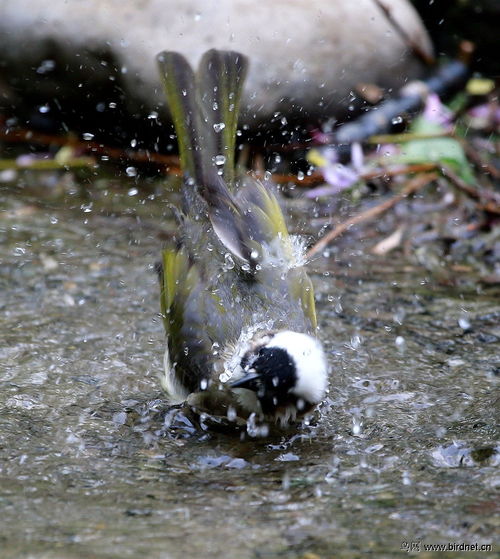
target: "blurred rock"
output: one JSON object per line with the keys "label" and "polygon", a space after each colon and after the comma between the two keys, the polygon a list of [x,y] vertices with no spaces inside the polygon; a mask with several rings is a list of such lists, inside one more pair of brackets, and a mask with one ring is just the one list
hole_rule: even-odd
{"label": "blurred rock", "polygon": [[[107,130],[119,143],[128,142],[140,133],[154,137],[160,135],[157,113],[163,122],[167,115],[154,58],[155,54],[164,49],[181,51],[195,65],[204,51],[213,47],[240,50],[251,58],[251,66],[243,103],[243,121],[252,128],[273,121],[280,127],[345,115],[354,99],[352,92],[359,83],[372,83],[385,88],[399,86],[408,79],[420,76],[423,66],[374,0],[295,0],[141,0],[88,0],[84,2],[61,0],[3,0],[0,15],[0,111],[18,116],[22,124],[38,127],[63,123],[63,127],[94,134]],[[407,0],[383,0],[395,20],[424,52],[431,53],[432,49],[428,36],[417,14]]]}

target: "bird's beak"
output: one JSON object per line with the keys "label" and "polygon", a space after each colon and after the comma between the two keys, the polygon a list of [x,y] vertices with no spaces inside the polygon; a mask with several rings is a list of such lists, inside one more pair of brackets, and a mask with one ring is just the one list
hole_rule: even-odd
{"label": "bird's beak", "polygon": [[231,383],[230,386],[233,388],[240,388],[255,389],[259,378],[259,374],[257,374],[254,370],[249,372],[239,379]]}

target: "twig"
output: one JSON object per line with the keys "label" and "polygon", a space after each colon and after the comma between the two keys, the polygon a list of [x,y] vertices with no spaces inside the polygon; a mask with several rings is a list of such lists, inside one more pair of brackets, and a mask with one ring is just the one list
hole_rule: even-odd
{"label": "twig", "polygon": [[500,178],[500,171],[496,167],[484,160],[484,158],[466,141],[462,139],[461,143],[467,155],[480,170],[490,174],[493,178],[498,179]]}
{"label": "twig", "polygon": [[40,133],[31,130],[19,129],[6,129],[0,127],[0,139],[8,143],[23,143],[36,144],[46,146],[54,145],[61,146],[69,146],[86,153],[106,156],[114,160],[125,161],[132,161],[137,163],[158,165],[162,167],[166,167],[169,173],[174,174],[180,174],[179,160],[177,156],[160,154],[154,152],[144,151],[123,150],[123,149],[106,146],[97,142],[89,141],[81,141],[72,136],[57,136]]}
{"label": "twig", "polygon": [[6,170],[10,169],[15,170],[66,170],[72,168],[86,168],[95,165],[95,159],[88,157],[76,157],[74,158],[70,158],[64,161],[59,161],[55,159],[34,159],[24,163],[20,163],[16,160],[10,159],[0,159],[0,170]]}
{"label": "twig", "polygon": [[443,131],[442,133],[426,134],[405,133],[399,134],[382,134],[371,136],[365,141],[370,144],[406,143],[415,140],[420,140],[433,139],[453,136],[452,132]]}
{"label": "twig", "polygon": [[325,248],[329,243],[347,230],[352,226],[369,220],[385,212],[403,199],[427,185],[438,177],[438,173],[432,171],[431,173],[420,175],[410,180],[406,186],[397,194],[391,198],[343,222],[338,225],[311,247],[306,256],[308,259],[317,253]]}
{"label": "twig", "polygon": [[435,63],[435,58],[420,47],[420,45],[413,40],[406,31],[393,16],[390,8],[381,1],[379,0],[374,0],[386,17],[389,22],[404,41],[417,57],[421,59],[425,64],[430,66]]}
{"label": "twig", "polygon": [[[432,171],[440,167],[435,163],[421,163],[408,165],[388,167],[386,168],[382,167],[369,171],[360,174],[360,179],[365,180],[371,180],[377,178],[387,178],[397,176],[422,172]],[[304,187],[311,187],[325,182],[324,175],[320,172],[315,172],[310,175],[306,175],[299,179],[297,175],[289,174],[272,174],[272,181],[278,184],[282,184],[293,183],[297,186]],[[257,178],[261,178],[257,173]]]}
{"label": "twig", "polygon": [[459,60],[455,60],[437,69],[436,73],[424,81],[418,82],[410,82],[403,87],[397,95],[382,102],[353,121],[339,127],[336,132],[331,135],[331,142],[336,145],[343,144],[351,144],[355,142],[363,142],[370,137],[388,132],[393,125],[394,119],[402,115],[415,113],[423,107],[428,93],[432,92],[442,96],[451,90],[459,87],[465,82],[470,72],[469,67]]}
{"label": "twig", "polygon": [[448,166],[442,166],[441,169],[443,174],[458,188],[463,191],[476,200],[480,202],[479,207],[492,213],[500,214],[500,195],[492,191],[477,188],[467,183],[462,179]]}
{"label": "twig", "polygon": [[376,178],[394,177],[395,176],[431,171],[438,169],[438,165],[435,163],[417,163],[419,164],[414,164],[384,168],[366,172],[361,174],[360,177],[365,180],[370,180]]}

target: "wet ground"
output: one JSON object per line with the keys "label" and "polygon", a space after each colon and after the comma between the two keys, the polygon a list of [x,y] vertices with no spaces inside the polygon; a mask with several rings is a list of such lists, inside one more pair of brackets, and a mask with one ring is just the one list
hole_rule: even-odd
{"label": "wet ground", "polygon": [[161,368],[164,343],[154,265],[160,249],[167,199],[154,195],[162,185],[137,188],[131,179],[121,196],[106,179],[95,185],[96,196],[82,200],[78,185],[67,179],[61,192],[48,180],[43,193],[6,187],[1,192],[0,233],[0,511],[0,557],[5,558],[154,558],[345,558],[407,554],[438,558],[444,554],[424,547],[441,543],[461,557],[494,557],[499,549],[498,377],[500,364],[500,304],[497,290],[470,282],[451,288],[439,286],[421,268],[392,256],[377,259],[347,245],[333,258],[321,258],[312,263],[321,329],[332,367],[331,386],[319,423],[273,439],[240,441],[236,436],[199,431],[187,419],[167,428],[162,419],[165,406],[155,375]]}

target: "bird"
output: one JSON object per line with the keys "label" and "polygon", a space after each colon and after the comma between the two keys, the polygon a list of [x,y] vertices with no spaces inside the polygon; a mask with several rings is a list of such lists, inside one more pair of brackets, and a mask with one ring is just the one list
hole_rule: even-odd
{"label": "bird", "polygon": [[235,154],[239,108],[248,65],[247,57],[235,51],[211,49],[203,55],[196,72],[182,54],[170,50],[157,54],[157,64],[177,137],[182,171],[182,202],[175,212],[177,230],[171,243],[164,247],[159,268],[161,309],[167,341],[160,381],[171,405],[186,402],[199,412],[261,427],[254,432],[265,435],[269,424],[284,428],[298,422],[318,406],[327,390],[329,368],[323,346],[317,337],[317,323],[313,287],[305,269],[305,245],[301,240],[289,234],[281,207],[270,183],[236,171]]}

